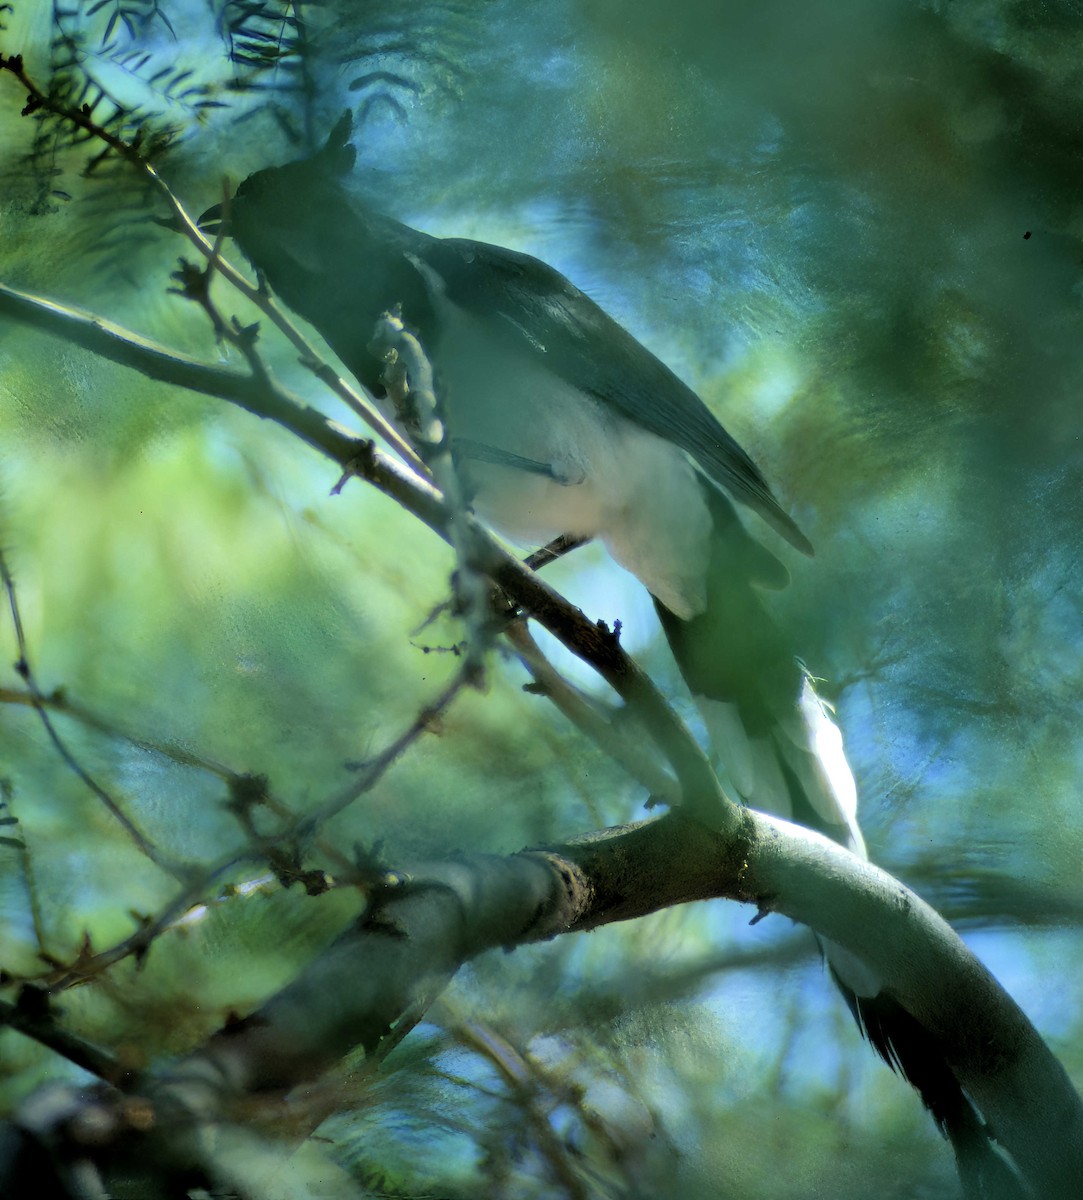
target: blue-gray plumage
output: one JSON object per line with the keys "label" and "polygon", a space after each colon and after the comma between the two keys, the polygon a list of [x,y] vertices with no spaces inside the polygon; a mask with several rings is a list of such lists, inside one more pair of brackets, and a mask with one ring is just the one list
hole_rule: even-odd
{"label": "blue-gray plumage", "polygon": [[[650,590],[676,660],[703,709],[726,787],[747,803],[802,822],[864,855],[853,776],[845,758],[840,733],[784,633],[764,607],[761,589],[783,587],[789,575],[779,558],[747,530],[733,501],[753,512],[797,550],[811,555],[812,546],[777,501],[759,469],[687,385],[560,273],[528,255],[467,239],[437,239],[372,211],[348,185],[354,158],[348,116],[339,123],[323,150],[307,159],[257,172],[240,186],[228,209],[231,234],[281,298],[318,330],[354,375],[379,395],[382,365],[367,347],[379,314],[398,305],[406,325],[417,333],[436,370],[446,419],[464,486],[480,516],[511,537],[537,543],[562,535],[597,539]],[[932,1038],[854,957],[828,945],[827,960],[864,1033],[888,1063],[912,1081],[952,1145],[971,1196],[1019,1196],[981,1121]]]}

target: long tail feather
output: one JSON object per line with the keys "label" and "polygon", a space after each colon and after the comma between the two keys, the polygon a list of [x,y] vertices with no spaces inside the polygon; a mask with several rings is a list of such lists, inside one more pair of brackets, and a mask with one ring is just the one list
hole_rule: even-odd
{"label": "long tail feather", "polygon": [[[706,610],[684,621],[656,601],[659,615],[677,661],[704,714],[724,782],[743,802],[814,828],[866,858],[867,852],[857,821],[857,790],[844,752],[841,734],[809,675],[762,603],[763,551],[747,534],[724,495],[709,495],[715,534]],[[945,1049],[923,1025],[886,991],[866,965],[841,947],[820,942],[827,964],[861,1031],[885,1062],[912,1084],[954,1151],[967,1200],[1025,1200],[1028,1194],[1014,1170],[996,1148],[993,1135],[951,1071]]]}

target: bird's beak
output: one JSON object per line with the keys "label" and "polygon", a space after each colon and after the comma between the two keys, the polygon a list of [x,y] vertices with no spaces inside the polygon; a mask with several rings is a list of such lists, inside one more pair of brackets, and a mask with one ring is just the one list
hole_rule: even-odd
{"label": "bird's beak", "polygon": [[231,237],[230,223],[226,215],[222,204],[217,204],[206,210],[198,219],[197,224],[202,232],[211,237]]}

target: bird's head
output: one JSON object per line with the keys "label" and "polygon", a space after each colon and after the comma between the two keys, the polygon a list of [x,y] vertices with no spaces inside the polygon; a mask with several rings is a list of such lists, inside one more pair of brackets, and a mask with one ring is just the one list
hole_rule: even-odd
{"label": "bird's head", "polygon": [[207,235],[235,237],[246,251],[260,252],[253,240],[280,239],[287,231],[292,237],[307,227],[322,226],[334,218],[334,207],[342,202],[341,180],[353,169],[356,151],[349,139],[352,129],[352,113],[347,109],[336,124],[323,147],[307,158],[257,171],[242,182],[230,200],[213,206],[200,216],[198,226]]}
{"label": "bird's head", "polygon": [[356,376],[370,388],[378,385],[382,363],[366,349],[373,323],[380,313],[401,302],[417,324],[430,311],[425,286],[407,255],[426,237],[372,211],[346,179],[354,164],[355,151],[350,142],[351,118],[349,111],[339,119],[324,146],[308,158],[259,170],[242,182],[231,199],[206,211],[200,219],[200,228],[210,236],[231,236],[261,277],[285,305],[315,326]]}

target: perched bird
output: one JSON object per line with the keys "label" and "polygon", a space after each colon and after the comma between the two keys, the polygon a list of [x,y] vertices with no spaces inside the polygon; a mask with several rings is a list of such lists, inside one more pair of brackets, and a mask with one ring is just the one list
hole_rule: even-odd
{"label": "perched bird", "polygon": [[[367,347],[378,317],[396,305],[434,364],[459,475],[478,515],[518,541],[540,544],[556,537],[596,538],[648,588],[677,662],[706,716],[724,785],[747,804],[798,821],[867,856],[857,819],[856,788],[838,729],[782,630],[765,609],[761,591],[784,586],[790,577],[779,558],[748,532],[735,504],[751,511],[798,551],[811,556],[813,547],[776,499],[759,469],[687,385],[560,273],[529,255],[467,239],[432,237],[372,211],[349,185],[354,155],[346,113],[321,151],[306,159],[258,171],[241,184],[228,207],[228,232],[283,301],[317,328],[348,369],[371,391],[380,393],[382,364]],[[853,956],[827,945],[828,964],[864,1034],[888,1063],[910,1080],[953,1147],[969,1196],[1016,1197],[1012,1173],[930,1035]],[[218,207],[201,218],[209,229],[224,219]]]}

